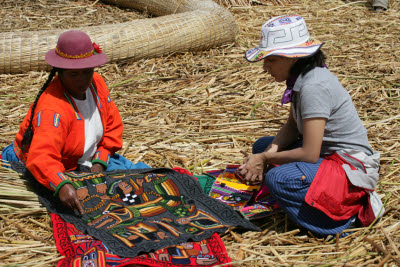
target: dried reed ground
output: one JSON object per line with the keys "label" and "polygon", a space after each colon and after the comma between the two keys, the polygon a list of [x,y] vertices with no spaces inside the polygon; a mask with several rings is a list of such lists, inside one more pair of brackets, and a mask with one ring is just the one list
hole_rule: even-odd
{"label": "dried reed ground", "polygon": [[[285,85],[276,83],[262,71],[260,63],[250,64],[243,59],[243,52],[258,43],[260,25],[273,16],[284,14],[299,14],[305,18],[312,35],[326,43],[323,48],[328,56],[328,66],[350,93],[368,132],[370,144],[381,153],[381,178],[377,190],[385,203],[387,211],[383,218],[370,227],[357,229],[350,236],[340,239],[318,239],[294,225],[281,213],[255,223],[262,225],[263,233],[231,231],[223,237],[230,256],[237,266],[320,265],[333,266],[400,266],[399,177],[400,164],[399,149],[400,52],[398,48],[400,36],[399,2],[392,0],[390,9],[383,13],[373,12],[370,1],[310,0],[291,1],[292,5],[273,5],[278,1],[252,1],[266,5],[245,6],[251,1],[218,0],[225,5],[239,3],[241,6],[228,6],[236,19],[240,29],[236,43],[202,52],[178,54],[165,57],[103,66],[98,69],[105,79],[118,106],[124,122],[124,146],[121,153],[133,161],[143,161],[153,166],[181,166],[199,174],[203,170],[222,168],[227,164],[242,162],[244,152],[249,153],[252,142],[261,136],[274,135],[288,116],[288,106],[280,107],[279,100]],[[38,204],[36,196],[26,189],[18,175],[2,167],[0,171],[0,265],[55,266],[60,257],[55,248],[48,213]],[[0,31],[9,31],[75,27],[103,23],[115,23],[147,17],[146,15],[93,1],[5,1],[0,2]],[[0,119],[0,149],[11,143],[28,108],[47,76],[46,72],[32,72],[18,75],[0,75]]]}

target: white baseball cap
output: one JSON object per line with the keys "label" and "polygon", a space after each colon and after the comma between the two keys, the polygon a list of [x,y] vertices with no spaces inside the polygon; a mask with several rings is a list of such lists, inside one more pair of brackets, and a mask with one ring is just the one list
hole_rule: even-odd
{"label": "white baseball cap", "polygon": [[273,55],[292,58],[308,57],[316,53],[324,43],[315,39],[311,38],[307,29],[305,21],[301,16],[293,15],[289,15],[287,16],[279,16],[271,19],[264,23],[261,29],[261,38],[259,47],[253,48],[245,53],[245,57],[248,61],[253,62],[259,61],[264,58]]}

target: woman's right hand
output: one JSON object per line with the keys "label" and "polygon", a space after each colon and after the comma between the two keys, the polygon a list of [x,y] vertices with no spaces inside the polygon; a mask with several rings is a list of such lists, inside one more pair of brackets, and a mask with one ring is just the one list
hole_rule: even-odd
{"label": "woman's right hand", "polygon": [[78,211],[82,216],[84,213],[83,209],[78,199],[78,197],[75,189],[71,184],[67,183],[61,187],[58,193],[59,198],[63,204],[64,205],[72,209],[78,210]]}
{"label": "woman's right hand", "polygon": [[259,153],[261,154],[253,154],[249,156],[244,160],[244,164],[239,167],[238,169],[243,178],[249,183],[252,184],[260,182],[264,181],[263,180],[264,171],[266,164],[264,153]]}

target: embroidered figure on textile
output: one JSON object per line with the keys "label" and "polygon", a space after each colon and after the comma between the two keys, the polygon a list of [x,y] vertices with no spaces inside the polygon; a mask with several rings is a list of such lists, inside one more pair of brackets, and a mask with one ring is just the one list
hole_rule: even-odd
{"label": "embroidered figure on textile", "polygon": [[[232,226],[242,226],[250,229],[259,230],[258,228],[240,216],[232,209],[216,200],[205,195],[195,178],[186,174],[176,172],[170,169],[144,169],[142,170],[119,170],[97,174],[72,172],[64,172],[65,178],[70,180],[75,188],[81,190],[80,203],[83,209],[83,216],[77,216],[77,211],[70,210],[59,206],[57,201],[52,200],[54,196],[50,192],[40,196],[41,200],[50,211],[59,214],[63,219],[73,223],[86,234],[99,239],[111,251],[118,256],[133,257],[139,254],[157,250],[173,245],[193,241],[200,241],[208,238],[216,232],[221,232]],[[199,262],[213,262],[205,253],[197,255]],[[77,242],[83,242],[86,237],[75,236]]]}
{"label": "embroidered figure on textile", "polygon": [[105,266],[106,264],[105,254],[103,250],[99,250],[95,247],[93,247],[93,248],[85,252],[81,257],[74,259],[73,264],[73,266],[96,267]]}
{"label": "embroidered figure on textile", "polygon": [[119,196],[121,201],[128,205],[132,205],[139,204],[142,202],[139,196],[143,194],[143,189],[142,184],[143,186],[144,179],[137,179],[136,182],[131,180],[130,181],[129,183],[125,181],[118,181],[112,184],[110,188],[108,193],[109,195],[113,195],[114,193],[114,189],[118,194]]}
{"label": "embroidered figure on textile", "polygon": [[104,194],[106,191],[107,187],[105,183],[105,177],[103,173],[95,174],[87,173],[79,174],[73,171],[67,173],[66,174],[70,179],[72,182],[72,184],[77,191],[78,198],[79,200],[83,200],[89,196],[89,192],[85,182],[83,181],[88,181],[90,185],[94,186],[96,188],[96,192],[100,194]]}
{"label": "embroidered figure on textile", "polygon": [[185,226],[184,230],[185,232],[198,235],[203,233],[203,230],[212,229],[222,228],[226,226],[220,224],[220,222],[210,215],[201,210],[197,210],[195,214],[191,216],[187,217],[182,217],[175,220],[175,223],[170,219],[166,218],[162,218],[161,221],[153,221],[153,222],[168,229],[171,229],[171,225],[167,228],[167,224],[164,222],[168,222],[174,225],[179,226]]}
{"label": "embroidered figure on textile", "polygon": [[224,245],[218,234],[214,234],[210,238],[202,240],[198,242],[187,242],[163,248],[157,251],[131,258],[118,256],[112,253],[105,244],[89,235],[84,234],[75,228],[75,226],[62,220],[57,214],[51,214],[51,218],[53,223],[54,233],[57,248],[61,255],[66,256],[59,261],[56,267],[83,266],[122,266],[138,264],[145,266],[166,266],[170,267],[185,266],[211,266],[217,264],[222,264],[231,262]]}
{"label": "embroidered figure on textile", "polygon": [[177,264],[191,264],[191,260],[195,258],[195,263],[199,265],[211,265],[215,264],[219,261],[215,256],[211,254],[206,241],[199,242],[194,242],[182,243],[178,245],[169,247],[162,250],[156,253],[150,253],[155,259],[157,254],[159,260],[164,261],[171,262]]}
{"label": "embroidered figure on textile", "polygon": [[[133,218],[140,217],[152,217],[163,213],[168,210],[170,212],[179,217],[191,214],[194,211],[195,205],[185,204],[182,198],[179,194],[179,190],[173,182],[164,175],[149,174],[144,177],[144,179],[138,179],[137,184],[131,178],[129,183],[122,180],[114,183],[113,185],[118,184],[119,193],[118,195],[123,203],[119,204],[115,202],[110,202],[105,208],[102,215],[92,218],[89,224],[101,229],[104,225],[108,229],[121,224],[126,225],[131,224]],[[138,186],[138,185],[145,183],[153,183],[155,191],[143,192],[143,188]],[[132,196],[133,204],[128,199],[128,195]],[[112,199],[106,196],[101,199]],[[108,190],[113,194],[114,190]],[[138,191],[133,191],[136,187]]]}

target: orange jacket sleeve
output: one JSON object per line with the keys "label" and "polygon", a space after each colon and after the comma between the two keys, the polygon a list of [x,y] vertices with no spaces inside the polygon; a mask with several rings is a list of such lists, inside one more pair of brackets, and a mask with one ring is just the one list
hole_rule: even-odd
{"label": "orange jacket sleeve", "polygon": [[68,130],[68,124],[63,122],[67,120],[60,114],[52,110],[48,110],[38,110],[33,120],[34,134],[27,157],[26,165],[28,169],[37,180],[42,184],[53,191],[57,194],[59,188],[66,183],[70,183],[70,181],[64,176],[65,168],[61,161],[62,157],[61,153],[63,149]]}

